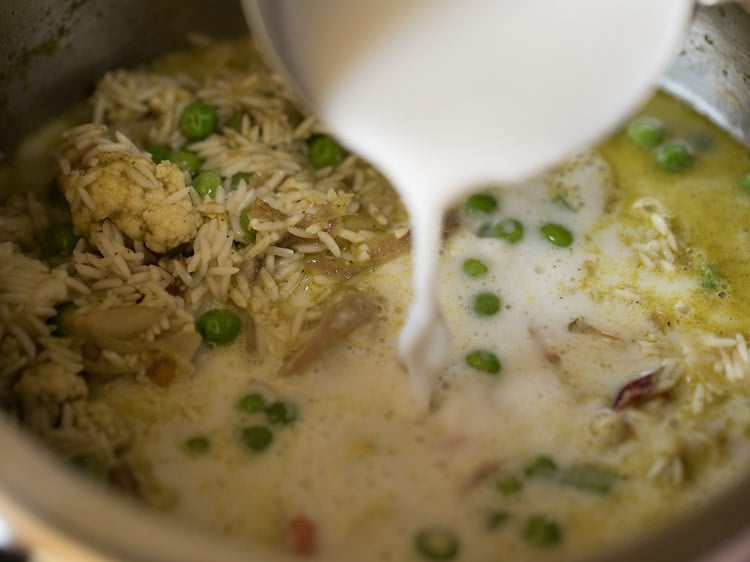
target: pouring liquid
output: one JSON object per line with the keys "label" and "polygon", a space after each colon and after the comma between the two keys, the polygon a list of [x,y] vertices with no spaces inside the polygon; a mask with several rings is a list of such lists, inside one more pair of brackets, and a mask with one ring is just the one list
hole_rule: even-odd
{"label": "pouring liquid", "polygon": [[[658,78],[674,56],[693,9],[690,0],[460,0],[381,0],[377,2],[351,2],[347,0],[275,0],[271,9],[275,18],[271,48],[303,98],[343,143],[372,162],[392,181],[407,207],[412,222],[414,299],[399,341],[399,349],[410,376],[415,400],[423,411],[429,406],[432,388],[451,340],[435,296],[443,212],[459,197],[488,182],[516,183],[579,151],[606,133],[650,94]],[[244,0],[251,24],[261,1]]]}

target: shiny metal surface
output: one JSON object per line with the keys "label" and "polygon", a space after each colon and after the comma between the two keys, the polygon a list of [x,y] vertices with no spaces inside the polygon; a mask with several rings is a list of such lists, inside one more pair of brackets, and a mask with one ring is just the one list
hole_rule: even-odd
{"label": "shiny metal surface", "polygon": [[185,46],[187,33],[198,32],[215,35],[233,35],[247,30],[238,1],[229,0],[3,0],[0,6],[0,151],[7,151],[28,132],[89,94],[95,82],[107,69],[146,61],[165,51]]}
{"label": "shiny metal surface", "polygon": [[746,145],[750,145],[750,16],[736,5],[721,5],[716,7],[698,9],[687,40],[672,67],[662,81],[662,87],[677,97],[685,100],[720,126],[728,131]]}
{"label": "shiny metal surface", "polygon": [[[9,152],[17,141],[41,123],[88,95],[96,79],[108,68],[145,61],[163,51],[184,45],[186,33],[193,31],[223,35],[244,31],[244,21],[237,0],[2,0],[0,8],[0,150]],[[259,550],[241,552],[221,542],[158,516],[131,502],[113,497],[75,477],[48,452],[0,416],[0,442],[4,447],[0,464],[0,514],[8,517],[19,540],[65,554],[64,560],[196,561],[215,560],[282,560],[280,555]],[[688,101],[750,147],[750,17],[734,5],[699,9],[685,46],[662,83],[666,90]],[[750,560],[750,478],[720,495],[705,509],[687,516],[664,532],[657,533],[606,557],[597,555],[596,561],[673,561],[736,562]]]}

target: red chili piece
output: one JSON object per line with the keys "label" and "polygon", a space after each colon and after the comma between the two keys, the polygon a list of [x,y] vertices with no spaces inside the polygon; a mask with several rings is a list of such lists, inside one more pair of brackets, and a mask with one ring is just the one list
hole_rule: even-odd
{"label": "red chili piece", "polygon": [[318,532],[317,525],[311,520],[303,516],[297,516],[288,521],[288,526],[291,549],[294,553],[307,558],[314,556],[318,549]]}
{"label": "red chili piece", "polygon": [[613,409],[620,410],[625,408],[639,401],[653,397],[657,394],[655,387],[655,376],[658,371],[643,376],[630,382],[621,389],[617,395],[613,403]]}

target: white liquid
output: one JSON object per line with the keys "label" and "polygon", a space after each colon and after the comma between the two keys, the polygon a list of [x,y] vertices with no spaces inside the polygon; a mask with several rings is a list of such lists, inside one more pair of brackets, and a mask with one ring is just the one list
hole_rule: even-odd
{"label": "white liquid", "polygon": [[[622,117],[644,99],[674,55],[692,10],[691,0],[380,0],[374,3],[345,0],[275,0],[264,8],[277,42],[272,45],[280,62],[317,114],[347,146],[371,161],[387,175],[401,194],[412,219],[415,298],[400,340],[400,351],[410,373],[416,400],[425,408],[429,403],[433,379],[448,348],[449,335],[436,301],[436,278],[441,216],[457,196],[485,182],[517,182],[573,154],[609,131]],[[264,2],[244,0],[251,21],[259,19],[256,9]]]}

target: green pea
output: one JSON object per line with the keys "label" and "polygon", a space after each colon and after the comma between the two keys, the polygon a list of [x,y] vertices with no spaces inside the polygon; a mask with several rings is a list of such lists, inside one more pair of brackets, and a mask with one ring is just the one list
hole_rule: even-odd
{"label": "green pea", "polygon": [[312,166],[316,169],[327,167],[334,167],[340,164],[344,158],[344,150],[334,139],[326,135],[315,135],[310,141],[309,146],[308,159]]}
{"label": "green pea", "polygon": [[693,161],[693,152],[686,144],[678,141],[672,141],[659,146],[655,151],[655,157],[658,164],[663,170],[674,173],[682,171],[689,167]]}
{"label": "green pea", "polygon": [[571,245],[573,241],[573,236],[570,230],[561,225],[553,223],[547,223],[540,228],[540,232],[543,236],[546,239],[554,245],[560,247],[567,247]]}
{"label": "green pea", "polygon": [[481,193],[479,194],[474,194],[467,199],[465,205],[465,212],[468,214],[477,214],[481,213],[488,214],[497,210],[498,204],[496,198],[489,194]]}
{"label": "green pea", "polygon": [[552,458],[546,455],[539,455],[525,467],[524,472],[527,477],[533,477],[552,478],[557,473],[558,469],[557,465]]}
{"label": "green pea", "polygon": [[496,354],[485,350],[476,350],[468,353],[465,359],[468,366],[474,369],[493,375],[498,374],[501,370],[501,364]]}
{"label": "green pea", "polygon": [[265,398],[259,393],[251,393],[246,395],[238,402],[238,406],[240,409],[251,413],[260,412],[264,410],[266,406]]}
{"label": "green pea", "polygon": [[520,492],[523,488],[523,484],[518,478],[514,477],[509,477],[504,479],[497,482],[496,487],[499,492],[504,496],[511,496],[516,494]]}
{"label": "green pea", "polygon": [[203,455],[208,453],[211,447],[210,441],[207,437],[203,436],[195,436],[190,438],[185,441],[184,446],[187,452],[194,455]]}
{"label": "green pea", "polygon": [[290,424],[296,420],[298,416],[298,411],[296,405],[289,402],[278,401],[269,405],[265,410],[266,416],[269,423],[281,425],[286,425]]}
{"label": "green pea", "polygon": [[481,316],[491,316],[495,315],[500,311],[501,305],[501,299],[495,294],[487,292],[483,292],[474,296],[473,303],[473,309],[475,313]]}
{"label": "green pea", "polygon": [[562,534],[559,525],[552,519],[544,515],[536,515],[528,519],[523,531],[523,537],[529,544],[539,547],[549,547],[558,544],[562,539]]}
{"label": "green pea", "polygon": [[249,172],[239,172],[241,173],[234,174],[231,179],[231,184],[234,189],[239,185],[240,181],[244,180],[248,184],[253,174]]}
{"label": "green pea", "polygon": [[581,490],[598,494],[608,494],[618,479],[618,475],[606,467],[590,464],[577,464],[564,469],[560,477],[560,481],[565,484],[569,485]]}
{"label": "green pea", "polygon": [[240,132],[242,128],[242,124],[245,113],[241,111],[236,111],[228,118],[224,125],[224,127]]}
{"label": "green pea", "polygon": [[224,309],[214,309],[206,312],[197,320],[197,330],[206,342],[218,344],[227,344],[234,340],[239,334],[241,326],[241,321],[238,315],[230,310]]}
{"label": "green pea", "polygon": [[49,255],[62,257],[69,256],[72,254],[78,239],[74,232],[72,223],[59,223],[51,226],[46,230],[44,237],[44,246]]}
{"label": "green pea", "polygon": [[244,233],[246,241],[250,243],[254,243],[257,236],[257,231],[249,227],[249,218],[248,213],[249,209],[245,207],[240,213],[239,220],[240,226]]}
{"label": "green pea", "polygon": [[463,262],[463,270],[468,276],[473,277],[480,277],[488,273],[488,267],[481,261],[477,259],[473,258],[469,258]]}
{"label": "green pea", "polygon": [[165,160],[168,160],[170,155],[171,151],[168,147],[161,145],[155,145],[149,146],[146,150],[151,156],[152,161],[157,164]]}
{"label": "green pea", "polygon": [[188,172],[191,176],[195,176],[198,172],[201,165],[201,161],[195,153],[185,150],[179,150],[170,153],[168,159],[184,172]]}
{"label": "green pea", "polygon": [[254,452],[260,452],[268,448],[271,444],[273,440],[273,434],[270,429],[265,426],[259,425],[249,427],[242,429],[242,440],[247,448]]}
{"label": "green pea", "polygon": [[627,135],[636,145],[644,149],[653,149],[664,141],[666,134],[666,128],[663,122],[659,119],[649,116],[640,116],[631,122],[627,129]]}
{"label": "green pea", "polygon": [[495,224],[487,231],[487,235],[494,238],[503,239],[510,243],[515,243],[521,240],[524,234],[524,227],[522,223],[515,219],[506,219]]}
{"label": "green pea", "polygon": [[60,337],[66,337],[71,335],[70,330],[67,324],[69,318],[79,307],[71,302],[65,302],[56,307],[57,315],[50,320],[50,324],[54,325],[53,335]]}
{"label": "green pea", "polygon": [[489,514],[487,518],[486,525],[487,529],[491,531],[497,529],[501,526],[508,520],[510,516],[507,512],[503,511],[496,511]]}
{"label": "green pea", "polygon": [[201,197],[208,196],[214,198],[218,188],[222,182],[221,177],[218,173],[211,171],[203,172],[196,176],[193,181],[192,186]]}
{"label": "green pea", "polygon": [[210,135],[215,129],[218,121],[216,110],[210,105],[200,102],[195,102],[186,106],[181,115],[180,120],[180,127],[182,131],[189,139],[194,141],[203,139]]}
{"label": "green pea", "polygon": [[447,529],[439,528],[429,528],[418,531],[415,537],[415,546],[420,555],[429,560],[445,561],[454,559],[458,555],[460,548],[460,544],[456,534]]}
{"label": "green pea", "polygon": [[744,192],[749,193],[750,193],[750,172],[743,174],[740,179],[740,187]]}

